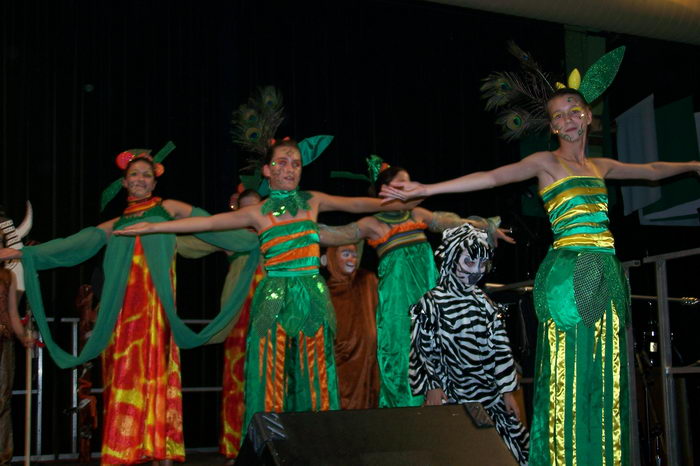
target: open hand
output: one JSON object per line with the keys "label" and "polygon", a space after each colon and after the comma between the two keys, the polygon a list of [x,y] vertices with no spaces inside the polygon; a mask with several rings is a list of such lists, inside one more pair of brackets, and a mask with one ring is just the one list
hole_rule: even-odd
{"label": "open hand", "polygon": [[498,240],[502,240],[510,244],[514,244],[516,243],[515,239],[508,235],[512,234],[512,230],[510,229],[497,228],[494,235],[496,247],[498,244]]}
{"label": "open hand", "polygon": [[125,227],[122,229],[113,231],[113,234],[119,236],[136,236],[155,232],[154,224],[147,222],[140,222]]}
{"label": "open hand", "polygon": [[413,181],[396,181],[391,183],[388,185],[383,185],[381,190],[379,196],[386,199],[399,199],[403,201],[427,196],[427,189],[423,184]]}
{"label": "open hand", "polygon": [[441,388],[429,390],[426,394],[424,406],[442,406],[443,402],[447,402],[448,400],[447,396]]}
{"label": "open hand", "polygon": [[21,341],[23,345],[27,348],[31,348],[35,346],[36,344],[36,339],[33,333],[34,332],[28,332],[20,338]]}

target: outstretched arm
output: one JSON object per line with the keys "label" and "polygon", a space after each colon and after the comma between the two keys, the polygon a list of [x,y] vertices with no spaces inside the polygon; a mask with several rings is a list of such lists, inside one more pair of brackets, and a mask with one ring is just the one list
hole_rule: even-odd
{"label": "outstretched arm", "polygon": [[[23,256],[23,251],[12,248],[0,248],[0,262],[5,261],[16,259],[21,259]],[[112,233],[113,226],[117,220],[116,218],[99,224],[96,228],[101,229],[105,234],[108,239]],[[89,229],[93,229],[93,232],[95,227],[90,227],[86,229],[80,231],[83,232]],[[80,244],[80,240],[78,240],[78,243],[71,243],[74,245]],[[84,243],[81,244],[84,246]],[[55,249],[52,251],[56,251]]]}
{"label": "outstretched arm", "polygon": [[114,224],[115,224],[118,219],[114,217],[114,219],[109,220],[98,225],[97,224],[97,228],[101,229],[104,231],[108,238],[109,238],[113,231]]}
{"label": "outstretched arm", "polygon": [[228,212],[206,217],[190,217],[166,222],[154,223],[141,222],[136,224],[130,225],[121,230],[114,231],[115,235],[133,236],[145,234],[158,233],[191,233],[209,231],[216,231],[249,227],[249,226],[258,227],[256,220],[255,211],[258,206],[251,206],[232,212]]}
{"label": "outstretched arm", "polygon": [[680,162],[654,162],[643,164],[633,164],[620,162],[616,160],[605,158],[597,158],[591,160],[600,170],[604,178],[615,179],[631,179],[658,180],[672,176],[688,172],[694,172],[700,175],[700,161]]}
{"label": "outstretched arm", "polygon": [[397,201],[387,202],[381,198],[361,197],[348,197],[331,195],[320,192],[313,192],[313,196],[318,202],[318,208],[319,212],[328,211],[342,211],[354,213],[368,213],[380,211],[402,210],[414,208],[419,203],[418,201],[408,202]]}
{"label": "outstretched arm", "polygon": [[413,210],[413,215],[416,219],[424,221],[428,226],[429,231],[437,233],[442,233],[445,229],[458,227],[466,223],[468,223],[476,228],[482,229],[488,232],[490,240],[496,247],[499,239],[503,240],[511,244],[515,244],[515,240],[510,236],[511,230],[507,230],[499,227],[500,223],[500,217],[493,217],[493,228],[490,221],[481,217],[476,217],[462,218],[458,215],[452,212],[432,211],[418,207]]}
{"label": "outstretched arm", "polygon": [[392,182],[390,186],[385,185],[379,195],[388,199],[411,199],[445,193],[469,192],[492,188],[511,183],[523,181],[537,176],[543,166],[543,156],[541,152],[529,156],[518,162],[500,167],[490,171],[473,173],[439,183],[425,185],[417,182]]}
{"label": "outstretched arm", "polygon": [[320,244],[325,247],[334,246],[341,246],[356,243],[362,239],[361,230],[357,222],[353,222],[346,225],[338,226],[331,226],[319,223],[318,222]]}

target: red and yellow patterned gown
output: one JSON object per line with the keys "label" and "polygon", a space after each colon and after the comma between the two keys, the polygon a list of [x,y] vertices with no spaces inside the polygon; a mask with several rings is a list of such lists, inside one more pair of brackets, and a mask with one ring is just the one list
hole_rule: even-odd
{"label": "red and yellow patterned gown", "polygon": [[[122,307],[109,345],[103,354],[104,400],[105,408],[101,464],[133,464],[166,459],[184,461],[184,448],[179,350],[175,344],[167,322],[164,310],[153,283],[140,238],[136,237],[131,267]],[[161,215],[167,221],[170,217],[160,204],[161,198],[153,198],[130,204],[123,216],[142,215],[146,216]],[[174,261],[170,275],[175,289]]]}

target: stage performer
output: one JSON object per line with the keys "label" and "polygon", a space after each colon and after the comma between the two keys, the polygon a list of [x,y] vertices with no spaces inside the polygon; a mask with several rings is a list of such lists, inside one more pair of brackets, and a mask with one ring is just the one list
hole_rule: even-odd
{"label": "stage performer", "polygon": [[[184,461],[184,445],[182,429],[182,410],[178,339],[187,347],[201,345],[232,318],[219,317],[199,334],[192,333],[176,315],[174,307],[174,260],[175,238],[169,235],[160,235],[147,238],[128,238],[112,236],[113,230],[137,221],[147,220],[156,222],[206,213],[180,201],[162,199],[152,195],[157,178],[164,170],[159,162],[175,146],[170,143],[153,158],[147,149],[134,149],[119,153],[117,163],[124,175],[103,193],[103,207],[122,186],[128,192],[128,205],[121,217],[84,230],[73,236],[16,251],[12,249],[0,249],[0,259],[22,258],[24,264],[27,293],[39,327],[52,357],[61,368],[79,364],[98,355],[103,349],[104,403],[105,407],[101,464],[133,464],[151,461],[162,464],[171,464],[173,460]],[[94,255],[106,242],[108,246],[104,263],[105,283],[95,329],[78,357],[73,357],[55,345],[47,325],[36,276],[36,270],[77,264]],[[257,241],[247,232],[227,232],[228,242],[222,240],[220,245],[229,249],[245,248],[256,251]],[[229,310],[240,307],[242,291],[238,290],[233,294],[239,301],[227,303]],[[201,236],[211,242],[218,242],[213,237]]]}
{"label": "stage performer", "polygon": [[[226,330],[227,337],[224,342],[224,359],[222,383],[222,393],[221,432],[219,440],[219,450],[227,459],[227,463],[232,464],[237,456],[242,442],[242,427],[244,416],[244,377],[245,345],[249,322],[250,308],[255,289],[264,276],[264,271],[261,263],[256,270],[247,298],[230,331]],[[200,258],[214,252],[226,252],[230,263],[229,270],[224,282],[221,300],[224,303],[238,279],[248,252],[231,253],[190,235],[178,235],[177,240],[177,252],[185,258]],[[351,224],[341,227],[330,227],[319,223],[319,241],[321,246],[346,243],[358,238],[357,224]],[[241,184],[238,191],[231,196],[230,203],[231,210],[258,204],[262,199],[255,189],[247,189]],[[211,343],[221,341],[219,336],[212,338]]]}
{"label": "stage performer", "polygon": [[[578,460],[589,463],[629,464],[628,396],[625,330],[629,308],[629,290],[624,270],[615,255],[614,240],[608,228],[608,199],[604,179],[636,179],[657,180],[688,172],[700,173],[700,162],[656,162],[644,164],[626,164],[612,159],[587,157],[587,137],[592,114],[589,104],[598,97],[612,80],[622,57],[623,48],[612,51],[600,60],[605,66],[592,66],[580,82],[581,93],[573,88],[578,80],[569,81],[569,87],[554,91],[551,84],[543,83],[543,92],[549,92],[540,114],[531,113],[532,121],[510,120],[522,128],[537,128],[537,119],[543,120],[560,143],[556,150],[535,153],[518,162],[489,171],[474,173],[440,183],[425,185],[415,182],[397,182],[383,190],[384,197],[403,199],[455,192],[469,192],[537,178],[542,199],[549,215],[555,241],[540,267],[535,281],[534,298],[539,323],[530,455],[530,465],[567,464]],[[503,84],[494,79],[492,98],[502,99]]]}
{"label": "stage performer", "polygon": [[329,275],[327,282],[332,302],[336,312],[337,328],[335,339],[335,354],[341,405],[341,409],[369,409],[378,407],[379,377],[377,361],[377,334],[375,316],[377,301],[377,278],[375,274],[359,267],[362,251],[362,242],[327,248],[324,258]]}
{"label": "stage performer", "polygon": [[528,433],[519,420],[519,408],[513,394],[518,385],[516,370],[500,306],[492,301],[477,285],[489,268],[493,250],[484,231],[467,224],[460,227],[448,229],[443,232],[443,241],[434,254],[440,263],[440,275],[437,285],[423,296],[410,310],[412,325],[411,331],[410,380],[414,395],[425,395],[427,405],[440,405],[444,403],[481,403],[492,419],[498,432],[520,465],[527,465]]}
{"label": "stage performer", "polygon": [[[419,300],[421,296],[435,285],[438,274],[434,261],[432,250],[424,231],[441,232],[445,229],[469,222],[477,224],[476,220],[463,219],[454,213],[430,211],[419,207],[413,209],[382,212],[358,221],[362,236],[366,238],[369,245],[375,248],[380,260],[378,270],[379,283],[378,287],[379,301],[376,314],[378,342],[377,355],[380,373],[380,388],[379,407],[392,407],[421,406],[424,398],[412,394],[408,378],[410,338],[410,325],[409,308]],[[394,182],[403,182],[411,180],[408,171],[398,166],[390,166],[374,156],[367,160],[370,165],[370,179],[374,180],[373,193],[379,193],[384,185]],[[514,241],[494,224],[480,220],[479,227],[493,229],[498,237],[509,242]]]}
{"label": "stage performer", "polygon": [[[294,140],[287,138],[270,144],[262,173],[269,181],[271,192],[262,206],[251,206],[235,211],[204,218],[191,218],[162,223],[143,223],[125,228],[117,234],[137,235],[166,232],[181,233],[252,227],[258,232],[267,275],[257,288],[251,308],[251,318],[246,348],[245,383],[245,411],[244,433],[253,415],[261,411],[297,411],[339,409],[339,405],[333,348],[335,317],[325,283],[318,273],[319,259],[317,216],[319,212],[338,210],[356,213],[395,209],[395,205],[385,204],[378,198],[344,197],[298,190],[302,167],[302,151]],[[306,145],[318,145],[320,137],[306,139]]]}
{"label": "stage performer", "polygon": [[15,275],[0,262],[0,464],[9,464],[13,455],[13,435],[11,409],[11,402],[15,364],[15,352],[13,334],[26,347],[31,347],[34,342],[33,336],[27,333],[21,322],[18,311],[17,300],[18,293]]}
{"label": "stage performer", "polygon": [[[26,200],[26,212],[25,217],[19,226],[15,228],[13,220],[6,217],[4,206],[0,205],[0,234],[4,239],[4,248],[22,249],[24,246],[22,239],[27,236],[32,227],[33,221],[33,210],[30,202]],[[24,275],[22,262],[18,260],[9,261],[5,264],[5,268],[9,269],[15,276],[17,293],[18,293],[18,302],[25,290],[24,281]]]}

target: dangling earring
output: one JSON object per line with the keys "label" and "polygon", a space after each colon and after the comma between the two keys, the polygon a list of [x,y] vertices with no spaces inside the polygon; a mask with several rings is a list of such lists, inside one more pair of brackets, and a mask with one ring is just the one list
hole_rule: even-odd
{"label": "dangling earring", "polygon": [[553,135],[554,133],[555,135],[559,134],[559,130],[558,129],[554,129],[553,131]]}

